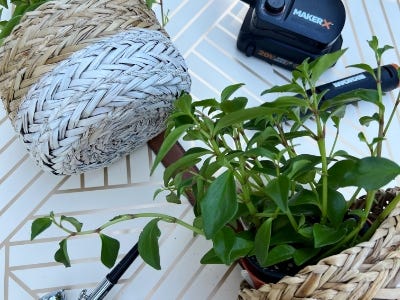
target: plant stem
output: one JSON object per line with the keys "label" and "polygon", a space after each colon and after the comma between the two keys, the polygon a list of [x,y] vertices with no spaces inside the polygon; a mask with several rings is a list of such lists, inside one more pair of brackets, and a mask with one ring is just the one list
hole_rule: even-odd
{"label": "plant stem", "polygon": [[331,158],[333,154],[336,147],[336,146],[338,139],[340,131],[339,128],[339,124],[338,124],[334,140],[333,145],[332,144],[331,150],[329,154],[330,159]]}
{"label": "plant stem", "polygon": [[353,203],[354,203],[357,198],[358,195],[362,188],[358,187],[354,193],[353,194],[349,201],[347,203],[347,209],[349,209]]}
{"label": "plant stem", "polygon": [[139,213],[137,214],[127,214],[114,219],[107,222],[99,227],[95,229],[77,232],[72,231],[66,228],[59,223],[54,219],[52,219],[53,223],[62,230],[66,232],[71,236],[87,235],[90,234],[98,233],[109,227],[121,222],[122,222],[139,218],[157,218],[165,222],[170,223],[175,223],[188,229],[199,235],[204,235],[202,230],[191,225],[175,217],[164,214],[156,213]]}
{"label": "plant stem", "polygon": [[397,108],[400,103],[400,91],[398,94],[393,108],[388,121],[387,122],[386,126],[383,132],[383,137],[385,137],[392,121],[397,110]]}
{"label": "plant stem", "polygon": [[[381,72],[381,61],[379,57],[377,60],[378,65],[377,72],[377,85],[378,99],[378,103],[382,104],[382,97],[383,91],[382,93]],[[380,105],[379,108],[379,120],[378,137],[380,138],[384,136],[385,121],[384,119],[385,109],[384,105]],[[375,153],[377,157],[381,157],[382,153],[382,147],[383,141],[379,140],[376,147],[376,151]]]}

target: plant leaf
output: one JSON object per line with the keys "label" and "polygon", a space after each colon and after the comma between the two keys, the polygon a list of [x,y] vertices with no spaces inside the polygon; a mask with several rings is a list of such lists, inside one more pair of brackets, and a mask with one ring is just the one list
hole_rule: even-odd
{"label": "plant leaf", "polygon": [[378,93],[376,90],[362,89],[359,89],[351,91],[339,95],[331,99],[325,101],[321,103],[320,109],[323,110],[331,109],[332,108],[349,104],[362,100],[375,104],[379,107],[383,107],[383,104],[379,102]]}
{"label": "plant leaf", "polygon": [[52,222],[51,218],[49,217],[42,217],[34,220],[31,226],[31,240],[32,240],[51,226]]}
{"label": "plant leaf", "polygon": [[80,232],[82,228],[83,224],[84,223],[79,222],[76,218],[72,217],[70,217],[62,215],[61,218],[61,222],[67,222],[74,226],[77,232]]}
{"label": "plant leaf", "polygon": [[328,245],[334,244],[338,242],[343,239],[346,233],[346,232],[345,228],[341,227],[336,229],[328,226],[317,223],[313,225],[314,244],[315,248],[319,248]]}
{"label": "plant leaf", "polygon": [[261,266],[265,266],[267,263],[271,237],[272,223],[273,219],[272,218],[268,218],[261,226],[257,231],[255,238],[254,244],[255,254],[257,259]]}
{"label": "plant leaf", "polygon": [[251,251],[253,247],[253,243],[239,234],[235,233],[232,228],[228,227],[224,227],[217,233],[213,239],[213,249],[215,254],[219,259],[223,263],[227,265],[231,264],[238,259],[247,255]]}
{"label": "plant leaf", "polygon": [[288,210],[288,199],[290,186],[290,182],[287,176],[282,175],[278,177],[273,179],[269,182],[265,188],[265,192],[268,197],[278,206],[281,211],[286,213]]}
{"label": "plant leaf", "polygon": [[347,209],[347,205],[346,201],[344,197],[341,193],[336,190],[332,189],[328,189],[328,206],[327,208],[328,218],[336,228],[340,226],[342,224],[343,220],[345,214]]}
{"label": "plant leaf", "polygon": [[352,67],[357,68],[363,70],[367,72],[371,75],[374,77],[372,78],[376,78],[376,75],[374,70],[370,65],[363,63],[359,63],[361,64],[354,64],[347,67]]}
{"label": "plant leaf", "polygon": [[308,108],[309,106],[309,104],[303,99],[293,96],[282,96],[271,102],[270,103],[276,107],[280,108],[295,107],[299,107]]}
{"label": "plant leaf", "polygon": [[372,116],[365,116],[360,118],[359,121],[361,125],[366,126],[370,126],[368,125],[372,122],[379,122],[379,114],[376,113]]}
{"label": "plant leaf", "polygon": [[158,165],[167,154],[169,151],[175,144],[178,140],[184,133],[186,130],[193,126],[192,124],[185,124],[176,128],[167,135],[164,140],[156,157],[151,170],[151,174],[152,174]]}
{"label": "plant leaf", "polygon": [[213,154],[210,150],[199,147],[195,147],[190,149],[181,157],[166,168],[163,175],[164,185],[167,185],[169,180],[178,172],[185,170],[189,170],[197,164],[201,160],[200,158],[208,154]]}
{"label": "plant leaf", "polygon": [[222,264],[224,263],[221,259],[215,252],[214,248],[212,248],[201,258],[200,263],[203,264]]}
{"label": "plant leaf", "polygon": [[262,96],[268,93],[293,93],[300,94],[304,93],[304,91],[302,87],[297,83],[295,82],[291,82],[293,83],[285,84],[286,85],[273,86],[272,88],[265,90],[261,93],[261,97]]}
{"label": "plant leaf", "polygon": [[321,56],[315,60],[310,63],[310,68],[312,72],[310,80],[315,84],[318,81],[322,74],[335,64],[338,60],[344,53],[347,49],[343,49],[338,51]]}
{"label": "plant leaf", "polygon": [[313,205],[319,207],[320,207],[320,203],[317,194],[312,191],[306,189],[302,189],[296,193],[293,197],[291,197],[289,205],[292,206],[309,205]]}
{"label": "plant leaf", "polygon": [[267,261],[266,266],[269,266],[274,265],[292,258],[296,250],[295,248],[289,245],[278,245],[270,250]]}
{"label": "plant leaf", "polygon": [[307,154],[301,154],[287,161],[284,171],[284,174],[290,178],[291,179],[295,180],[303,176],[312,171],[314,173],[316,165],[317,165],[321,162],[321,158],[322,157],[313,155]]}
{"label": "plant leaf", "polygon": [[243,83],[237,83],[239,84],[235,84],[225,87],[221,93],[221,102],[228,100],[231,95],[244,85]]}
{"label": "plant leaf", "polygon": [[175,100],[174,105],[178,110],[179,111],[184,113],[190,115],[192,111],[192,97],[188,94],[185,93],[177,99]]}
{"label": "plant leaf", "polygon": [[99,234],[101,241],[101,262],[106,266],[109,268],[113,267],[117,258],[120,247],[120,245],[119,241],[111,237],[101,233]]}
{"label": "plant leaf", "polygon": [[231,113],[235,111],[238,111],[245,108],[247,104],[248,100],[247,98],[243,97],[237,97],[232,100],[226,100],[221,103],[221,110],[226,113]]}
{"label": "plant leaf", "polygon": [[214,129],[214,134],[222,129],[233,125],[239,123],[260,117],[265,117],[273,115],[277,113],[283,113],[286,111],[279,109],[275,108],[266,106],[261,106],[257,107],[253,107],[233,112],[229,114],[222,117],[217,123]]}
{"label": "plant leaf", "polygon": [[234,243],[235,237],[233,230],[227,227],[224,227],[214,235],[213,240],[212,238],[213,244],[213,248],[216,254],[221,260],[226,265],[230,264],[230,253]]}
{"label": "plant leaf", "polygon": [[177,194],[173,192],[171,192],[166,196],[166,200],[168,203],[181,204],[181,201]]}
{"label": "plant leaf", "polygon": [[363,188],[368,191],[378,189],[387,184],[397,176],[400,174],[400,166],[388,159],[377,157],[366,157],[359,159],[343,160],[336,163],[328,170],[329,178],[329,184],[331,188],[336,189],[340,187],[354,186]]}
{"label": "plant leaf", "polygon": [[210,185],[203,199],[200,199],[200,206],[203,218],[204,226],[204,232],[207,239],[213,238],[217,232],[223,228],[235,215],[238,209],[236,186],[232,172],[228,170],[215,179]]}
{"label": "plant leaf", "polygon": [[294,260],[297,266],[301,266],[302,265],[312,258],[314,257],[319,253],[320,249],[316,248],[303,248],[301,249],[296,249],[296,250],[293,255]]}
{"label": "plant leaf", "polygon": [[138,250],[140,255],[145,262],[157,270],[161,270],[160,260],[159,247],[158,240],[161,234],[161,232],[158,227],[158,221],[161,219],[153,219],[145,226],[140,234],[138,242]]}
{"label": "plant leaf", "polygon": [[67,239],[63,239],[63,240],[59,242],[59,248],[56,252],[54,256],[55,261],[60,263],[64,264],[65,267],[69,267],[71,266],[70,259],[68,254],[67,245]]}

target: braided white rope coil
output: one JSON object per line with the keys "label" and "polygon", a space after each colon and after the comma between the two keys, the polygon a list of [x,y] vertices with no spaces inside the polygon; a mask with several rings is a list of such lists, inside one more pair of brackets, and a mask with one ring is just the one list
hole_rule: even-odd
{"label": "braided white rope coil", "polygon": [[191,82],[184,59],[166,36],[156,30],[134,29],[110,37],[76,52],[44,76],[30,88],[23,100],[13,123],[31,155],[39,166],[56,174],[69,174],[78,173],[105,166],[141,146],[165,129],[165,121],[172,108],[172,103],[182,91],[189,92]]}

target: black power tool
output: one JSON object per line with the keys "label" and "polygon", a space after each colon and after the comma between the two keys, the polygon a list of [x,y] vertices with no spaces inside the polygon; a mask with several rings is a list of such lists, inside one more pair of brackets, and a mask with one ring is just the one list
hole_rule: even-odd
{"label": "black power tool", "polygon": [[238,36],[237,47],[248,56],[255,56],[290,70],[294,68],[306,58],[314,59],[324,54],[336,51],[341,49],[343,40],[341,34],[346,18],[344,4],[339,0],[242,0],[250,5]]}

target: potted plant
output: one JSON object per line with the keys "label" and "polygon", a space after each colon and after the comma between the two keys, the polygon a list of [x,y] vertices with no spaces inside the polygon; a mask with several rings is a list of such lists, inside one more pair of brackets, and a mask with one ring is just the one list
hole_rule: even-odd
{"label": "potted plant", "polygon": [[[212,241],[213,247],[202,257],[202,263],[216,263],[231,264],[239,260],[245,265],[258,265],[262,268],[273,266],[280,271],[288,270],[290,276],[306,266],[315,264],[320,260],[361,243],[365,244],[376,232],[382,221],[395,212],[400,199],[396,192],[383,204],[377,201],[377,196],[385,192],[379,191],[400,174],[400,165],[382,156],[383,143],[400,100],[398,96],[386,121],[380,80],[382,55],[390,46],[379,47],[377,38],[373,37],[369,44],[375,54],[378,67],[376,73],[370,65],[360,64],[353,66],[368,72],[377,80],[377,90],[357,90],[343,94],[324,102],[320,101],[326,91],[318,93],[315,88],[320,77],[325,71],[334,65],[345,51],[340,51],[325,55],[312,62],[306,60],[292,72],[293,77],[290,83],[268,89],[262,93],[286,93],[274,100],[255,107],[247,108],[247,98],[232,96],[243,84],[232,85],[224,89],[219,100],[209,99],[194,101],[189,94],[183,94],[175,103],[175,110],[168,120],[165,138],[153,165],[153,171],[175,143],[181,138],[188,141],[194,141],[196,145],[164,170],[164,187],[159,190],[168,192],[167,201],[178,203],[188,195],[196,200],[194,207],[195,219],[191,225],[174,217],[156,213],[140,214],[129,214],[118,216],[99,228],[82,232],[82,224],[76,219],[62,216],[60,220],[52,214],[38,219],[32,224],[32,239],[54,223],[69,234],[60,244],[55,259],[68,265],[69,261],[66,244],[67,239],[75,235],[93,233],[99,234],[104,248],[115,250],[102,252],[102,260],[112,266],[118,251],[118,242],[101,234],[103,229],[115,223],[140,217],[152,217],[151,221],[144,227],[139,239],[139,252],[144,261],[157,269],[161,268],[158,247],[159,230],[158,223],[162,221],[179,224]],[[369,156],[359,157],[336,147],[342,120],[345,116],[346,105],[360,99],[375,104],[376,113],[360,118],[360,126],[376,125],[377,134],[371,138],[359,133],[360,142],[369,149]],[[326,283],[327,277],[322,280],[320,271],[307,278],[307,283],[294,280],[303,290],[295,295],[312,296],[309,288],[305,293],[304,288]],[[301,153],[297,149],[303,139],[312,140],[317,154]],[[396,238],[386,246],[395,251],[393,264],[399,264],[398,252],[400,240]],[[328,125],[336,129],[335,140],[328,143],[326,133]],[[395,277],[398,271],[394,271],[385,278],[387,286]],[[349,197],[341,190],[345,187],[354,187]],[[74,226],[76,230],[67,229],[64,225],[66,221]],[[274,289],[268,286],[267,293]]]}

